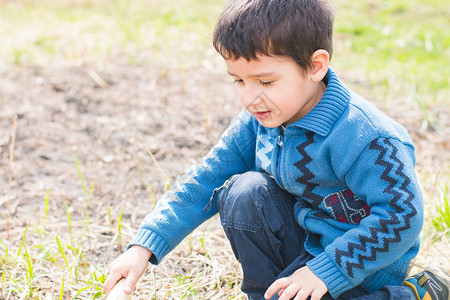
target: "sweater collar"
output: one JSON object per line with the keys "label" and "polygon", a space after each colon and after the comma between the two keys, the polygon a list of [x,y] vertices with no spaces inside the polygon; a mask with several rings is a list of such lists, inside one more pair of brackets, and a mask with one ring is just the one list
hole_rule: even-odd
{"label": "sweater collar", "polygon": [[316,105],[309,113],[297,121],[287,126],[287,127],[292,126],[301,127],[323,136],[327,136],[347,106],[350,99],[350,93],[346,87],[342,84],[337,75],[330,67],[323,80],[326,85],[326,89],[324,94],[320,101]]}

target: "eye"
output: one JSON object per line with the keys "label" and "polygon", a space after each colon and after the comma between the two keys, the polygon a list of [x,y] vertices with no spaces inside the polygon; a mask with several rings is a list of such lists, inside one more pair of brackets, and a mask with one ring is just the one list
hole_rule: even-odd
{"label": "eye", "polygon": [[268,86],[272,85],[273,81],[260,81],[260,84],[264,86]]}
{"label": "eye", "polygon": [[235,79],[233,82],[233,84],[237,84],[240,85],[244,83],[245,82],[241,79]]}

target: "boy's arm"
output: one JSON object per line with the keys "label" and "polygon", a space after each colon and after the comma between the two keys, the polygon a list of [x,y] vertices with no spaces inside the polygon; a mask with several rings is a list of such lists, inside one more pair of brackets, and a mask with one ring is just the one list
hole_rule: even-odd
{"label": "boy's arm", "polygon": [[193,230],[210,217],[217,213],[217,206],[212,197],[214,190],[220,187],[233,175],[241,173],[254,168],[255,142],[255,123],[250,114],[244,110],[234,118],[229,127],[223,134],[220,140],[198,164],[191,167],[187,172],[158,202],[154,210],[146,216],[139,229],[135,238],[128,246],[138,245],[148,249],[153,253],[149,262],[156,264],[184,238]]}
{"label": "boy's arm", "polygon": [[[332,296],[336,296],[360,283],[373,273],[389,265],[401,257],[409,250],[408,258],[412,259],[417,253],[417,249],[410,249],[417,241],[423,222],[423,205],[420,189],[414,173],[415,158],[413,146],[391,138],[377,138],[370,143],[360,154],[346,173],[345,180],[348,186],[358,198],[364,199],[371,208],[370,215],[362,219],[358,226],[348,231],[326,247],[325,251],[307,263],[308,267],[325,282]],[[377,283],[367,283],[368,287]],[[403,262],[406,266],[408,261]]]}
{"label": "boy's arm", "polygon": [[207,201],[213,201],[212,195],[214,190],[222,185],[232,175],[245,172],[246,170],[254,168],[255,139],[254,124],[249,113],[242,111],[232,122],[219,141],[202,160],[200,163],[190,168],[186,175],[164,195],[155,208],[143,221],[135,238],[128,246],[128,250],[111,263],[108,277],[104,286],[105,291],[108,295],[114,286],[122,277],[126,278],[124,292],[129,295],[135,288],[136,283],[147,267],[148,261],[156,264],[188,234],[199,225],[217,212],[217,204]]}

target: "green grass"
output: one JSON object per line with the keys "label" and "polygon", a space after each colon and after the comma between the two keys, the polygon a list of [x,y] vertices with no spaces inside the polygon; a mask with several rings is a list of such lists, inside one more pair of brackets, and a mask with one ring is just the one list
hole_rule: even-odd
{"label": "green grass", "polygon": [[[86,244],[86,237],[83,230],[72,230],[71,214],[67,211],[67,225],[59,226],[60,236],[48,228],[43,230],[39,223],[32,225],[35,217],[31,217],[27,225],[23,230],[20,245],[14,245],[13,241],[0,239],[0,271],[2,283],[2,288],[0,292],[0,299],[43,299],[50,295],[54,298],[66,299],[68,295],[72,295],[72,299],[77,299],[78,296],[84,299],[94,299],[103,295],[102,285],[106,278],[105,270],[99,270],[96,266],[88,264],[85,257],[85,252],[82,244]],[[50,198],[47,191],[43,215],[44,220],[50,216],[47,211]]]}
{"label": "green grass", "polygon": [[[450,13],[450,5],[442,0],[427,1],[421,0],[414,1],[398,0],[396,1],[361,1],[357,2],[343,1],[338,1],[337,8],[337,17],[335,29],[336,35],[336,52],[338,64],[352,69],[359,68],[375,74],[380,77],[393,76],[400,78],[404,81],[414,84],[418,95],[430,95],[430,100],[437,101],[448,101],[448,83],[450,72],[447,67],[450,62],[450,35],[448,30]],[[343,56],[347,59],[342,59],[338,57]],[[443,90],[446,94],[440,94]]]}
{"label": "green grass", "polygon": [[437,214],[435,218],[433,218],[432,223],[437,232],[447,232],[446,236],[449,236],[450,232],[450,205],[448,183],[447,183],[444,190],[440,191],[439,200],[440,200],[436,205],[436,214]]}
{"label": "green grass", "polygon": [[[161,0],[153,1],[142,0],[133,2],[116,0],[110,1],[55,1],[47,0],[38,2],[32,1],[10,1],[0,4],[0,34],[3,40],[0,56],[6,61],[21,65],[38,65],[43,66],[54,63],[89,64],[103,64],[113,55],[124,54],[128,57],[128,62],[153,64],[164,63],[167,55],[180,55],[176,63],[188,62],[188,57],[205,49],[216,18],[223,1],[185,1],[169,2]],[[140,58],[138,53],[144,49],[148,55],[144,58]]]}
{"label": "green grass", "polygon": [[[450,173],[447,172],[442,175],[438,172],[432,177],[424,176],[422,182],[430,186],[424,196],[427,201],[425,207],[427,221],[425,225],[426,234],[422,235],[426,238],[432,236],[438,239],[442,238],[446,239],[450,239],[450,210],[449,187]],[[443,176],[443,178],[439,177]]]}

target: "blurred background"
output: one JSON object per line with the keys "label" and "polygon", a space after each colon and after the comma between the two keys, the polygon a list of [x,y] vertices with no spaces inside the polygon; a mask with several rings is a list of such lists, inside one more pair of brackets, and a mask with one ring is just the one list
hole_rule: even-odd
{"label": "blurred background", "polygon": [[[153,207],[166,189],[213,145],[240,107],[223,62],[211,45],[212,30],[225,1],[181,0],[177,1],[147,0],[126,1],[82,0],[0,0],[0,270],[2,286],[0,294],[1,299],[92,299],[104,297],[102,287],[109,263],[122,252],[143,218]],[[340,0],[335,2],[335,48],[331,64],[346,84],[407,128],[415,143],[417,152],[416,169],[424,195],[426,219],[422,235],[422,248],[413,265],[412,273],[433,263],[449,270],[450,211],[449,206],[450,148],[449,66],[450,58],[450,4],[444,0],[424,0],[360,1]],[[239,288],[242,275],[217,220],[214,218],[195,231],[156,268],[150,266],[133,297],[142,299],[245,299]]]}

